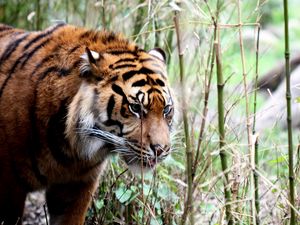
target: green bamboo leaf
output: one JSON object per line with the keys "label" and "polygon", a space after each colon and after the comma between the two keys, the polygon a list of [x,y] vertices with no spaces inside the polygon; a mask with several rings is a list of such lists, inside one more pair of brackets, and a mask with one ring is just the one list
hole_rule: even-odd
{"label": "green bamboo leaf", "polygon": [[115,192],[117,199],[121,202],[119,203],[124,203],[129,200],[132,195],[132,190],[128,189],[124,186],[122,184],[122,186],[118,188]]}
{"label": "green bamboo leaf", "polygon": [[98,210],[102,209],[103,205],[104,207],[104,202],[101,198],[100,200],[98,199],[95,203],[95,205]]}

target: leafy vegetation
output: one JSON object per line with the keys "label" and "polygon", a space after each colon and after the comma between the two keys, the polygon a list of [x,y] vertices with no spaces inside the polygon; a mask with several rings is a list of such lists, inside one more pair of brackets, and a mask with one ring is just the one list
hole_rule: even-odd
{"label": "leafy vegetation", "polygon": [[[256,1],[183,0],[179,2],[163,0],[142,1],[118,0],[114,1],[44,0],[31,1],[25,0],[0,0],[0,21],[18,27],[33,30],[47,27],[58,20],[81,26],[100,29],[108,29],[123,33],[142,47],[149,49],[158,46],[168,51],[168,70],[171,82],[179,101],[177,123],[174,127],[173,136],[173,154],[152,172],[142,175],[132,174],[118,157],[111,158],[110,167],[103,176],[87,218],[87,224],[212,224],[226,224],[228,217],[225,209],[229,210],[234,224],[286,224],[290,219],[288,193],[288,143],[286,131],[280,129],[275,120],[273,127],[266,127],[258,133],[250,126],[255,116],[254,101],[258,111],[265,101],[265,97],[251,88],[256,75],[260,76],[276,65],[278,59],[284,59],[284,34],[283,3],[279,1],[260,0]],[[300,21],[298,0],[289,0],[290,20],[290,50],[299,50]],[[295,216],[300,220],[299,199],[300,163],[299,148],[299,135],[295,129],[294,136],[295,181]],[[184,77],[180,79],[180,63],[178,55],[176,31],[173,19],[176,11],[179,15],[179,24],[181,35],[181,48],[180,53],[184,63]],[[224,129],[223,140],[219,139],[217,91],[222,85],[223,91],[223,100],[219,106],[224,110]],[[221,55],[222,71],[225,85],[217,82],[216,48],[217,44]],[[179,80],[184,81],[185,99],[181,99],[181,94],[178,90],[182,87]],[[227,167],[222,166],[219,155],[227,155]],[[257,36],[258,28],[260,26],[259,51],[257,52]],[[184,223],[182,217],[188,204],[188,215]],[[230,199],[225,200],[224,191],[230,191]],[[185,154],[188,142],[191,155]],[[188,200],[188,190],[192,191],[192,198]],[[186,168],[191,168],[191,173],[186,173]],[[182,118],[187,118],[184,125]],[[217,30],[219,38],[215,38]]]}

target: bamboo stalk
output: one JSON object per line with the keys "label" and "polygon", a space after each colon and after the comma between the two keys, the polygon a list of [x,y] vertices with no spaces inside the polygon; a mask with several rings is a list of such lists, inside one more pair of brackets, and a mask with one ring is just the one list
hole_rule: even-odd
{"label": "bamboo stalk", "polygon": [[40,15],[40,0],[36,0],[36,25],[35,29],[38,30],[42,29],[41,28],[41,23],[40,18],[41,20]]}
{"label": "bamboo stalk", "polygon": [[66,16],[66,23],[68,23],[69,19],[69,0],[65,0]]}
{"label": "bamboo stalk", "polygon": [[106,12],[105,14],[106,10],[105,12],[106,8],[106,4],[105,0],[102,1],[103,4],[101,8],[102,12],[101,13],[102,29],[106,29],[107,28],[106,17]]}
{"label": "bamboo stalk", "polygon": [[138,8],[136,17],[134,27],[133,35],[139,35],[139,33],[140,33],[143,26],[143,18],[145,17],[146,9],[145,5],[144,4],[145,1],[143,0],[139,0],[138,4],[140,7]]}
{"label": "bamboo stalk", "polygon": [[186,224],[187,217],[189,216],[190,224],[193,225],[194,223],[193,205],[192,200],[193,189],[192,166],[193,162],[192,157],[192,152],[190,139],[188,119],[187,114],[187,110],[185,92],[184,66],[183,51],[181,44],[181,35],[179,25],[179,12],[175,11],[174,21],[177,40],[177,44],[179,60],[180,77],[181,93],[182,114],[183,118],[184,128],[185,139],[186,149],[186,171],[188,187],[187,190],[187,198],[185,202],[183,216],[182,214],[181,220],[181,224],[184,225]]}
{"label": "bamboo stalk", "polygon": [[217,26],[217,41],[215,42],[216,54],[216,65],[217,81],[218,103],[218,117],[219,139],[219,145],[220,149],[219,154],[221,161],[222,170],[224,175],[224,185],[225,205],[225,209],[226,217],[228,224],[228,225],[232,225],[233,223],[233,219],[232,215],[230,201],[231,203],[231,193],[230,191],[228,171],[227,155],[224,148],[226,144],[225,139],[225,132],[224,123],[225,125],[224,116],[224,103],[223,99],[224,95],[224,80],[222,71],[221,50],[220,39],[219,34],[220,36],[220,31],[217,23],[214,25]]}
{"label": "bamboo stalk", "polygon": [[[252,169],[252,173],[250,177],[251,200],[252,224],[257,224],[256,220],[257,216],[257,214],[255,204],[255,183],[254,179],[255,163],[254,157],[252,158],[251,156],[256,154],[253,151],[252,146],[251,129],[250,112],[249,108],[248,91],[247,77],[245,56],[242,32],[242,26],[239,26],[238,30],[239,34],[240,51],[241,55],[242,66],[243,82],[245,99],[246,115],[246,122],[247,138],[248,150],[250,158],[250,162]],[[238,23],[242,25],[241,10],[241,4],[240,0],[237,1],[238,13]]]}
{"label": "bamboo stalk", "polygon": [[289,23],[288,12],[288,0],[283,0],[284,8],[284,23],[285,45],[285,65],[286,87],[286,91],[287,113],[287,118],[288,138],[288,142],[289,174],[289,194],[290,202],[292,207],[290,207],[290,223],[291,225],[295,225],[296,223],[295,213],[294,206],[295,208],[294,185],[294,174],[293,163],[294,165],[293,158],[293,149],[292,128],[292,124],[291,103],[291,99],[290,78],[290,62],[289,41],[289,26],[288,21]]}
{"label": "bamboo stalk", "polygon": [[[252,173],[254,181],[255,201],[256,220],[256,224],[260,223],[259,219],[260,205],[259,198],[258,175],[256,172],[257,168],[259,164],[258,149],[258,140],[256,137],[254,145],[254,164],[253,173]],[[257,101],[258,81],[258,68],[259,50],[260,30],[260,26],[258,26],[257,29],[256,51],[256,55],[255,74],[255,90],[254,94],[253,111],[253,121],[252,136],[254,137],[256,134],[256,115]]]}
{"label": "bamboo stalk", "polygon": [[216,56],[215,54],[216,62],[217,88],[217,93],[218,115],[218,119],[219,141],[219,154],[221,162],[222,171],[224,175],[224,180],[223,178],[224,186],[225,208],[226,219],[228,225],[233,225],[233,218],[231,210],[231,192],[229,183],[228,168],[228,163],[227,154],[225,151],[226,142],[225,139],[225,129],[224,124],[225,126],[224,113],[224,86],[225,84],[223,76],[222,65],[221,55],[220,32],[220,27],[218,22],[221,5],[222,4],[220,0],[217,0],[217,8],[215,18],[213,16],[212,19],[213,23],[216,30],[216,40],[214,44],[215,46]]}

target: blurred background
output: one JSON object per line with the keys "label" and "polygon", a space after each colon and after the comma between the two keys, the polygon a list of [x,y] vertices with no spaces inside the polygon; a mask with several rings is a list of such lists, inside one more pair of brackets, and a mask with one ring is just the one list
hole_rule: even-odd
{"label": "blurred background", "polygon": [[[156,47],[164,49],[168,56],[167,64],[170,82],[178,99],[176,123],[173,130],[173,154],[152,172],[142,177],[125,172],[126,165],[116,157],[112,158],[108,169],[103,177],[87,218],[87,224],[226,224],[224,189],[224,181],[220,157],[219,140],[217,80],[214,41],[216,30],[214,24],[218,24],[219,42],[224,83],[224,98],[223,104],[225,125],[225,151],[228,157],[228,167],[225,172],[228,176],[231,195],[231,210],[236,224],[254,224],[253,216],[257,224],[287,224],[289,219],[288,184],[288,143],[287,139],[284,72],[284,25],[282,1],[272,0],[247,1],[243,0],[184,0],[180,1],[160,0],[89,0],[83,1],[71,0],[0,0],[0,22],[28,30],[41,30],[59,21],[99,30],[104,29],[120,32],[146,50]],[[300,63],[300,7],[299,0],[289,0],[290,47],[292,76],[292,102],[296,195],[295,212],[299,216],[300,196],[299,180],[300,158],[298,148],[300,140],[299,132],[300,120],[299,103]],[[29,196],[26,211],[27,224],[46,224],[43,211],[43,197],[41,193]],[[180,83],[179,64],[176,31],[174,24],[175,12],[178,17],[183,56],[184,82]],[[254,190],[258,190],[257,204],[257,216],[254,212]],[[188,129],[185,133],[182,116],[186,114]],[[185,91],[184,100],[180,91],[183,87]],[[187,138],[191,144],[187,149]],[[184,108],[183,100],[186,104],[186,111]],[[192,168],[189,174],[188,165]]]}

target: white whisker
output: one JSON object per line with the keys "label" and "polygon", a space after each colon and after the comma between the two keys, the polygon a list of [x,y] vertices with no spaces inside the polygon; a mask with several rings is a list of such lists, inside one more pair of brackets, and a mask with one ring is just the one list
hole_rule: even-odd
{"label": "white whisker", "polygon": [[133,157],[128,163],[129,164],[133,162],[134,160],[138,159],[137,156]]}

